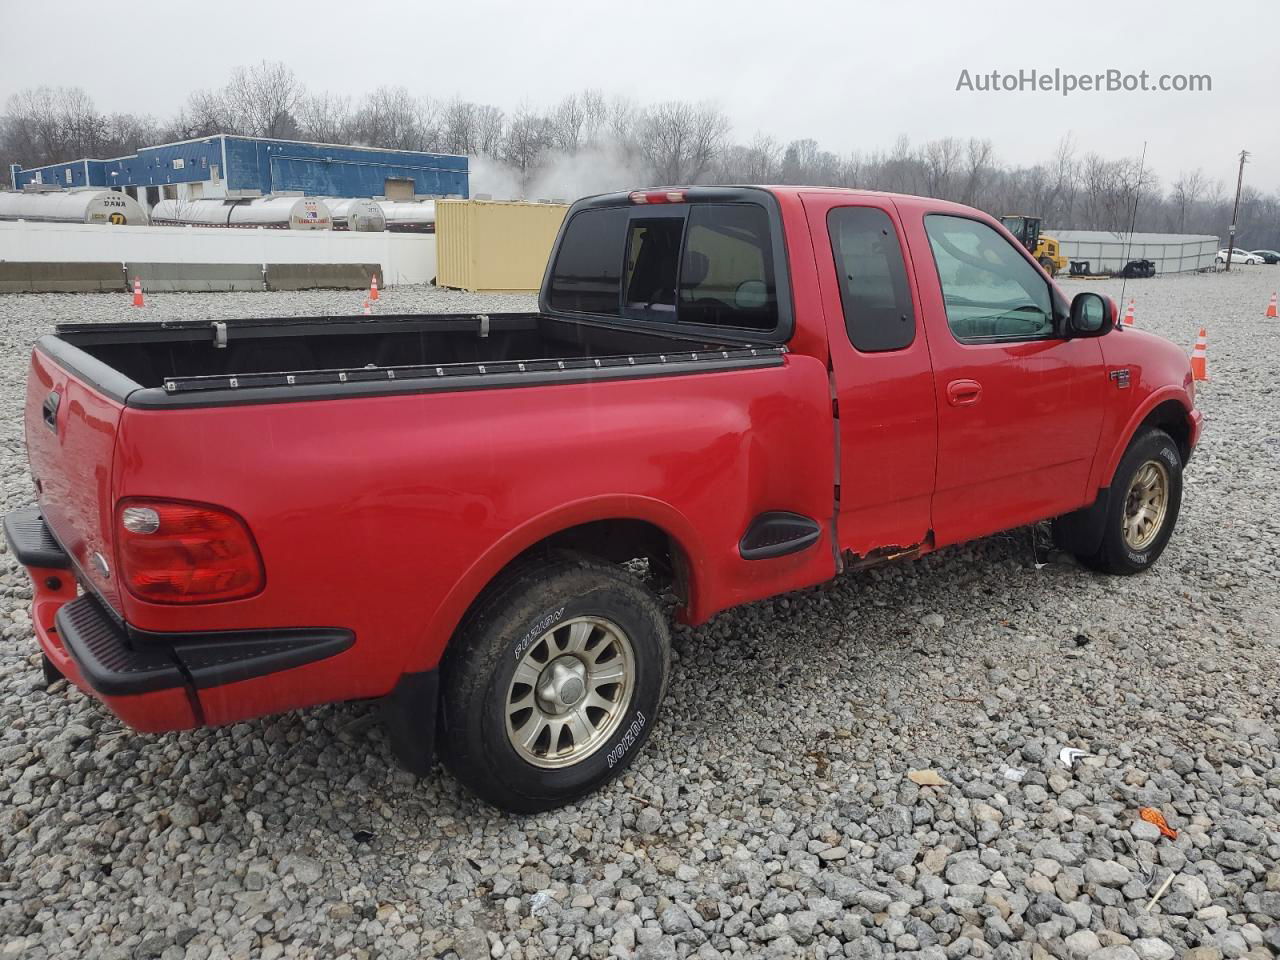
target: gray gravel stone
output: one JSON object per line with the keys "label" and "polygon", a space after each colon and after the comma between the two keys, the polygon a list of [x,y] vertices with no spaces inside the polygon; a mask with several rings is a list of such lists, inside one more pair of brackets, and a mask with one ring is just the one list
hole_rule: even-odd
{"label": "gray gravel stone", "polygon": [[1085,862],[1084,869],[1084,875],[1086,882],[1108,887],[1120,887],[1130,881],[1131,873],[1127,868],[1117,862],[1094,859],[1090,859]]}
{"label": "gray gravel stone", "polygon": [[1066,937],[1064,942],[1069,956],[1077,960],[1093,957],[1101,948],[1098,936],[1090,930],[1079,930]]}
{"label": "gray gravel stone", "polygon": [[661,828],[662,822],[661,814],[656,810],[651,807],[645,807],[637,814],[636,821],[636,830],[642,834],[654,834]]}
{"label": "gray gravel stone", "polygon": [[1171,960],[1175,955],[1174,949],[1164,940],[1157,938],[1140,938],[1132,941],[1131,946],[1140,960]]}
{"label": "gray gravel stone", "polygon": [[946,878],[951,884],[972,885],[982,885],[990,878],[992,871],[975,859],[963,858],[965,859],[955,859],[948,863],[946,870]]}

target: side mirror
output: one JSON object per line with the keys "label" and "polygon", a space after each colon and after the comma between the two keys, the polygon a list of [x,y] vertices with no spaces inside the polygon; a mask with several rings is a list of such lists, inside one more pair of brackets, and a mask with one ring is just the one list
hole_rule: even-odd
{"label": "side mirror", "polygon": [[1071,304],[1068,326],[1068,336],[1075,338],[1101,336],[1110,331],[1116,324],[1118,309],[1114,301],[1097,293],[1085,292],[1076,295]]}

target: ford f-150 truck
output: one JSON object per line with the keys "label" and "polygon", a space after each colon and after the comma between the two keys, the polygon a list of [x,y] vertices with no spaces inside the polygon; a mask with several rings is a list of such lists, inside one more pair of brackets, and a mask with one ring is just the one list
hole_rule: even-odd
{"label": "ford f-150 truck", "polygon": [[620,773],[653,730],[667,680],[670,628],[653,586],[675,593],[680,618],[693,625],[730,606],[817,584],[847,571],[1052,518],[1057,543],[1096,571],[1126,575],[1149,569],[1170,539],[1200,422],[1187,355],[1166,340],[1116,323],[1115,302],[1090,292],[1068,300],[1024,248],[991,217],[953,202],[821,188],[687,187],[589,197],[571,207],[549,262],[537,313],[63,325],[34,345],[25,426],[36,503],[5,518],[6,536],[34,583],[33,623],[49,677],[64,676],[139,731],[175,731],[341,700],[380,698],[391,750],[410,771],[425,772],[436,754],[479,796],[513,811],[541,810],[580,796]]}

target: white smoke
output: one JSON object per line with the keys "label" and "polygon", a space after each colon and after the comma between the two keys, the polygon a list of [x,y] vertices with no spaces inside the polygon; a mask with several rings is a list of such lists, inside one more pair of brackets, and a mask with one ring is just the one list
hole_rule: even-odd
{"label": "white smoke", "polygon": [[469,179],[471,196],[486,195],[495,200],[523,199],[523,192],[517,171],[505,164],[493,158],[480,156],[469,157]]}
{"label": "white smoke", "polygon": [[541,157],[537,168],[523,181],[518,170],[509,165],[487,157],[471,157],[470,162],[471,195],[487,194],[496,200],[562,200],[571,202],[581,197],[594,194],[627,190],[646,185],[648,179],[643,164],[625,156],[622,150],[613,145],[591,146],[572,154],[553,150]]}

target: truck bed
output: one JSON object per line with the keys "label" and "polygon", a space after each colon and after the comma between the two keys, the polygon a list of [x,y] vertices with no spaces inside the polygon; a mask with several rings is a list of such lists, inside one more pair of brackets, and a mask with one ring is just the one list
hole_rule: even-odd
{"label": "truck bed", "polygon": [[570,320],[538,313],[506,313],[250,319],[243,320],[59,325],[55,336],[42,338],[40,348],[107,394],[131,406],[203,406],[218,403],[272,402],[340,395],[509,386],[676,373],[779,363],[785,349],[775,345],[682,338],[594,320]]}

